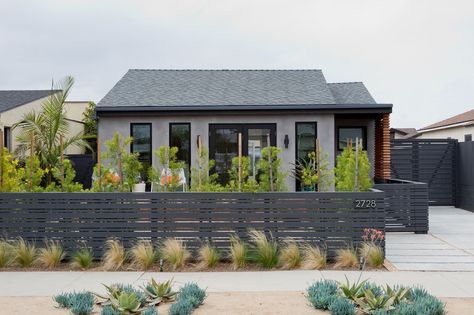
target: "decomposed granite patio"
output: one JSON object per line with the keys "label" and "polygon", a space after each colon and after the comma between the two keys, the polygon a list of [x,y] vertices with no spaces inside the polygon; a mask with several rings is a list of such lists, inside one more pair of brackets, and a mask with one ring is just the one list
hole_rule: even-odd
{"label": "decomposed granite patio", "polygon": [[393,266],[399,270],[426,271],[474,271],[474,213],[452,207],[430,207],[429,218],[429,234],[401,233],[388,233],[386,239],[386,256]]}

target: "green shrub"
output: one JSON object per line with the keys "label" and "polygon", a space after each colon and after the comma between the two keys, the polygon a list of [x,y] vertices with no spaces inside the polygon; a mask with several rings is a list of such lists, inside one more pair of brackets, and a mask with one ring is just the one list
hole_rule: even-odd
{"label": "green shrub", "polygon": [[178,300],[176,303],[172,304],[169,310],[169,315],[191,315],[194,309],[192,302],[188,299],[184,299],[182,300]]}
{"label": "green shrub", "polygon": [[337,296],[338,286],[336,282],[331,280],[319,280],[311,285],[307,290],[307,294],[306,296],[309,302],[317,309],[325,310],[329,308],[329,307],[333,301]]}
{"label": "green shrub", "polygon": [[87,248],[84,248],[77,251],[72,255],[71,264],[72,268],[89,269],[92,265],[93,259],[93,255],[91,250]]}
{"label": "green shrub", "polygon": [[[184,162],[177,160],[178,147],[161,146],[153,152],[158,161],[158,167],[156,168],[150,167],[148,171],[148,177],[150,182],[153,183],[154,188],[156,188],[160,191],[176,191],[177,188],[180,188],[180,182],[179,178],[180,170],[185,167]],[[164,171],[166,174],[168,169],[170,170],[171,174],[167,174],[164,179],[162,176]]]}
{"label": "green shrub", "polygon": [[[250,158],[246,156],[242,156],[240,166],[241,164],[240,181],[240,189],[239,186],[239,157],[235,157],[232,159],[232,163],[231,167],[229,171],[229,183],[227,187],[228,191],[243,192],[257,192],[259,189],[259,185],[256,180],[256,174],[253,176],[251,176],[250,167]],[[256,173],[258,173],[258,169],[256,169]]]}
{"label": "green shrub", "polygon": [[257,164],[260,171],[261,172],[258,179],[260,190],[268,192],[273,191],[286,191],[285,181],[287,176],[287,174],[281,170],[282,161],[279,155],[282,151],[281,148],[270,146],[272,147],[266,147],[261,150],[261,157]]}
{"label": "green shrub", "polygon": [[353,147],[352,148],[349,144],[338,157],[335,170],[336,190],[339,191],[368,191],[373,185],[370,175],[371,165],[367,156],[367,152],[362,150],[359,151],[358,157],[357,180],[357,188],[355,187],[356,169],[356,153]]}
{"label": "green shrub", "polygon": [[206,148],[202,148],[196,155],[198,156],[195,163],[196,167],[191,167],[191,185],[190,190],[200,192],[215,192],[224,191],[225,189],[217,182],[218,176],[216,172],[211,173],[211,171],[215,165],[215,160],[209,160],[208,151]]}
{"label": "green shrub", "polygon": [[356,313],[356,309],[354,305],[351,301],[346,298],[342,297],[334,297],[332,301],[328,308],[332,315],[355,315]]}
{"label": "green shrub", "polygon": [[272,238],[268,239],[263,231],[251,230],[249,233],[249,237],[252,244],[252,253],[251,257],[253,261],[254,261],[263,268],[270,269],[274,267],[278,264],[278,249],[277,244]]}

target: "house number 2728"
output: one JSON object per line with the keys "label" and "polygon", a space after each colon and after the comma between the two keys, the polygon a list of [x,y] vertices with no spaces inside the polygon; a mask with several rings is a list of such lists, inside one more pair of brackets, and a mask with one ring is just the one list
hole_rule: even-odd
{"label": "house number 2728", "polygon": [[376,200],[355,200],[355,208],[375,208],[377,204],[376,205]]}

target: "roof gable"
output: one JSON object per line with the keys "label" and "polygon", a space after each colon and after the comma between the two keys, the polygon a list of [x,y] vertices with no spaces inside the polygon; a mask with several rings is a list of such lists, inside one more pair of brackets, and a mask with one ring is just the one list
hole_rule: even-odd
{"label": "roof gable", "polygon": [[34,101],[48,96],[52,93],[58,91],[54,90],[0,90],[0,113],[14,108]]}
{"label": "roof gable", "polygon": [[466,112],[460,114],[441,121],[427,126],[420,129],[419,131],[422,131],[430,129],[444,127],[456,124],[472,121],[474,121],[474,109],[473,109]]}

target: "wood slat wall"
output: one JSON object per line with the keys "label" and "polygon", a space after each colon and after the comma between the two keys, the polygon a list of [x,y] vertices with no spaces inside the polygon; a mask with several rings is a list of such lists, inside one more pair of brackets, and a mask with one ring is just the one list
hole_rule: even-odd
{"label": "wood slat wall", "polygon": [[414,232],[418,234],[427,234],[429,223],[428,185],[424,183],[400,180],[388,180],[384,183],[380,184],[375,184],[375,188],[385,192],[386,212],[386,223],[385,227],[387,232]]}
{"label": "wood slat wall", "polygon": [[386,113],[385,114],[381,114],[379,118],[375,120],[375,168],[374,172],[375,174],[375,178],[384,180],[390,178],[390,165],[391,161],[390,156],[391,152],[390,141],[390,114]]}
{"label": "wood slat wall", "polygon": [[[253,193],[0,193],[0,230],[3,237],[11,238],[22,237],[30,241],[41,242],[45,239],[52,239],[61,241],[66,250],[70,252],[85,244],[93,249],[96,256],[100,255],[105,241],[111,238],[121,239],[127,248],[139,239],[158,241],[168,237],[174,237],[184,240],[189,248],[194,249],[204,242],[209,241],[220,249],[227,248],[229,244],[229,235],[234,233],[246,240],[248,229],[254,228],[271,234],[280,241],[290,237],[298,241],[311,242],[328,247],[329,257],[339,248],[351,245],[356,246],[360,243],[364,228],[374,228],[385,231],[385,211],[384,192],[373,191],[364,193]],[[354,209],[355,200],[368,200],[375,200],[376,204],[374,208]]]}

